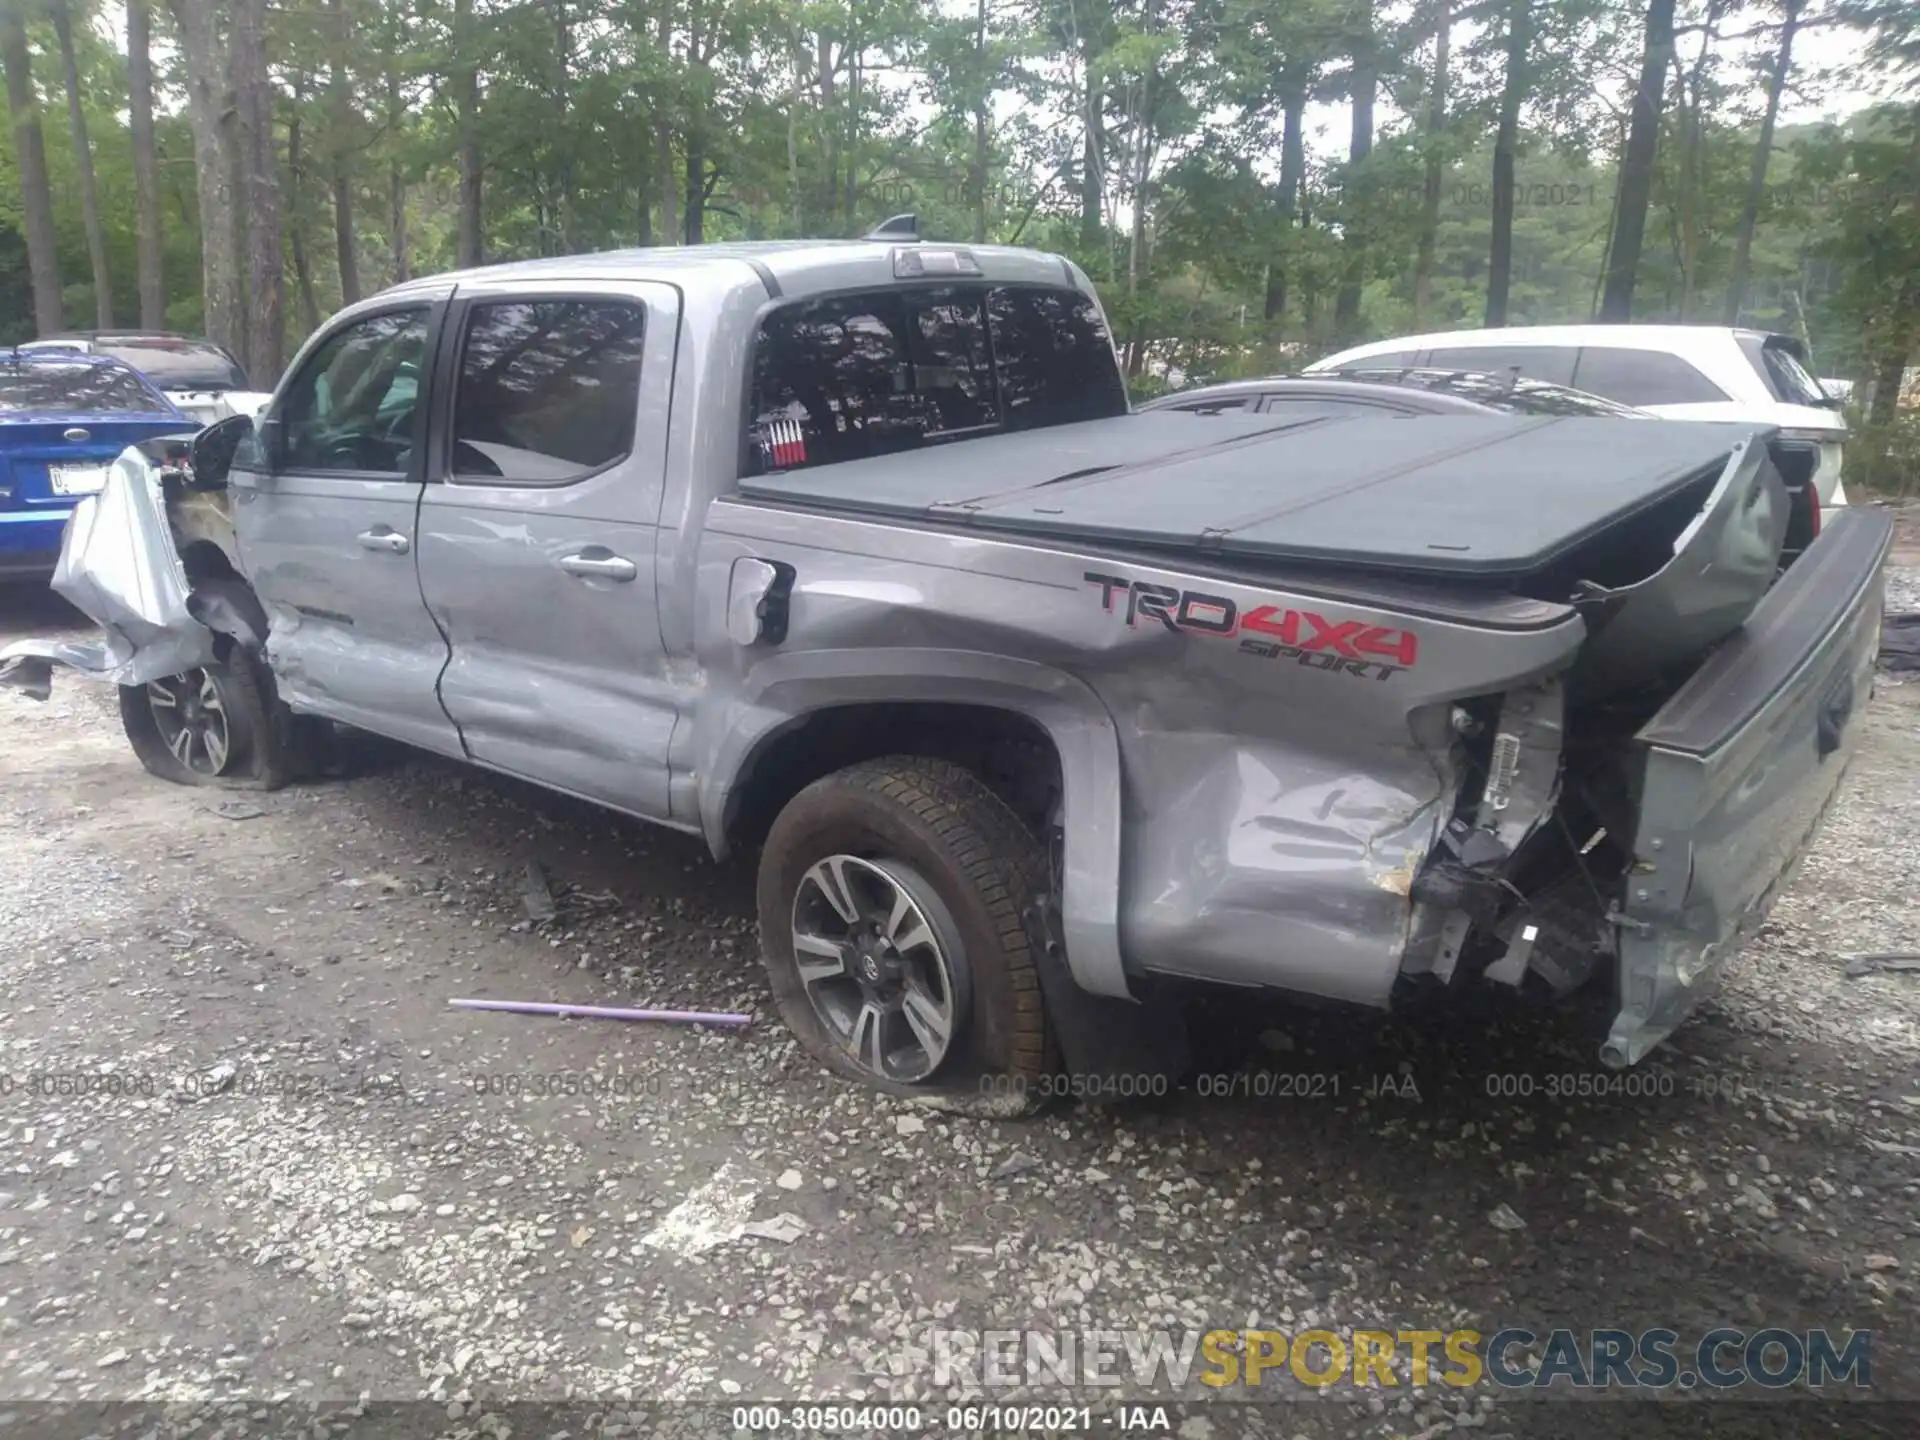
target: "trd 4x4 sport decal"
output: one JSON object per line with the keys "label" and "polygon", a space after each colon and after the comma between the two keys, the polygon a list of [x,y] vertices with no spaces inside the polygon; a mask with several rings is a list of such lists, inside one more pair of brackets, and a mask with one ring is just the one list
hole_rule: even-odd
{"label": "trd 4x4 sport decal", "polygon": [[1418,664],[1418,636],[1412,631],[1372,625],[1356,620],[1329,619],[1315,612],[1260,605],[1242,612],[1231,598],[1086,571],[1084,581],[1100,587],[1103,609],[1113,614],[1118,597],[1124,596],[1124,616],[1130,628],[1145,620],[1156,621],[1172,632],[1240,638],[1240,652],[1261,657],[1292,659],[1311,668],[1382,680]]}

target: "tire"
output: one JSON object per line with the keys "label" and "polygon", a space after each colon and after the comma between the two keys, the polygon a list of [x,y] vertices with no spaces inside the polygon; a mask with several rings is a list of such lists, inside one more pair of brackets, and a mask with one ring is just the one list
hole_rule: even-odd
{"label": "tire", "polygon": [[[262,790],[277,789],[301,773],[311,745],[311,727],[279,702],[267,667],[225,636],[217,646],[219,658],[204,668],[144,685],[120,687],[119,700],[123,728],[137,757],[150,773],[176,784]],[[240,583],[222,581],[203,584],[201,590],[218,590],[235,604],[258,613],[258,600]],[[182,729],[195,728],[199,738],[182,741]],[[259,616],[259,631],[265,633],[264,615]]]}
{"label": "tire", "polygon": [[[1026,913],[1044,885],[1044,852],[1008,806],[969,771],[950,762],[896,755],[860,763],[815,781],[791,800],[772,825],[758,865],[757,904],[763,956],[776,1004],[799,1044],[828,1070],[886,1093],[925,1100],[964,1113],[1012,1116],[1039,1109],[1045,1082],[1056,1070]],[[943,1001],[950,1008],[944,1048],[936,1013]]]}

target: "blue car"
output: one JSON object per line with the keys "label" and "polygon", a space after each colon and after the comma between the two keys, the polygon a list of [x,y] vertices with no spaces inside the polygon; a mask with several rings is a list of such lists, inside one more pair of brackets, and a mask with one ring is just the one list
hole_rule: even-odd
{"label": "blue car", "polygon": [[199,427],[142,375],[117,359],[77,353],[0,350],[0,580],[45,578],[53,573],[61,547],[63,526],[79,499],[102,488],[109,465],[131,444],[165,434],[187,433]]}

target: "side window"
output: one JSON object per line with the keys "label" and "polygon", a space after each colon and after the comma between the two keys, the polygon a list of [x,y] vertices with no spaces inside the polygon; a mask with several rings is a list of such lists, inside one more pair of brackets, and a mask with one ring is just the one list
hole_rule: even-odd
{"label": "side window", "polygon": [[423,308],[372,315],[353,323],[327,339],[289,386],[278,409],[284,436],[280,465],[289,471],[406,474],[412,457],[418,390],[426,352],[427,312]]}
{"label": "side window", "polygon": [[1189,414],[1212,415],[1242,413],[1249,409],[1250,396],[1240,395],[1231,397],[1197,401],[1187,404],[1166,406]]}
{"label": "side window", "polygon": [[1725,402],[1729,397],[1693,365],[1679,356],[1661,351],[1593,346],[1582,348],[1573,387],[1629,405],[1651,405]]}
{"label": "side window", "polygon": [[1516,367],[1522,377],[1562,385],[1572,384],[1578,353],[1576,348],[1532,345],[1479,345],[1441,348],[1431,350],[1427,364],[1433,368],[1503,375]]}
{"label": "side window", "polygon": [[635,437],[645,321],[644,306],[631,301],[570,299],[481,302],[469,307],[455,389],[451,463],[456,480],[518,484],[563,484],[617,462],[631,453]]}

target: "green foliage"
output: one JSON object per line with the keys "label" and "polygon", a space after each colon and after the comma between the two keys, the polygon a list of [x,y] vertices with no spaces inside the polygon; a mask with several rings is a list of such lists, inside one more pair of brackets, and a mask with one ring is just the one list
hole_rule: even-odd
{"label": "green foliage", "polygon": [[[348,243],[364,290],[454,264],[460,193],[456,70],[477,68],[485,246],[490,261],[678,240],[694,210],[706,240],[859,234],[887,215],[913,209],[930,235],[1046,246],[1071,255],[1096,278],[1142,389],[1294,367],[1334,343],[1333,292],[1357,260],[1366,334],[1405,333],[1411,326],[1427,157],[1439,157],[1442,180],[1427,328],[1472,327],[1484,312],[1492,219],[1490,130],[1505,74],[1506,0],[1454,2],[1446,120],[1428,128],[1434,0],[1398,7],[1347,0],[575,0],[472,0],[469,33],[456,34],[456,0],[287,0],[271,9],[269,44],[286,234],[290,342],[342,299],[335,230],[337,186],[353,211]],[[1753,246],[1745,319],[1808,335],[1822,371],[1863,378],[1886,349],[1920,339],[1900,267],[1920,274],[1912,232],[1911,112],[1894,109],[1842,129],[1779,134]],[[1620,79],[1637,63],[1639,7],[1580,0],[1533,0],[1518,159],[1510,311],[1515,324],[1589,319],[1612,218]],[[1709,35],[1700,3],[1685,6],[1636,298],[1639,318],[1719,321],[1759,114],[1752,79]],[[117,317],[135,316],[135,223],[122,8],[75,3],[76,35]],[[192,329],[201,315],[194,153],[165,5],[157,5],[158,135],[168,321]],[[1344,103],[1356,53],[1371,48],[1384,117],[1367,158],[1349,164],[1316,141],[1290,208],[1280,186],[1282,121],[1290,102]],[[50,25],[30,26],[69,321],[82,324],[93,309],[76,173]],[[31,326],[11,129],[0,126],[0,339],[20,339]],[[1855,0],[1856,19],[1891,60],[1912,50],[1910,8]],[[1764,42],[1779,13],[1754,3],[1731,18]]]}

